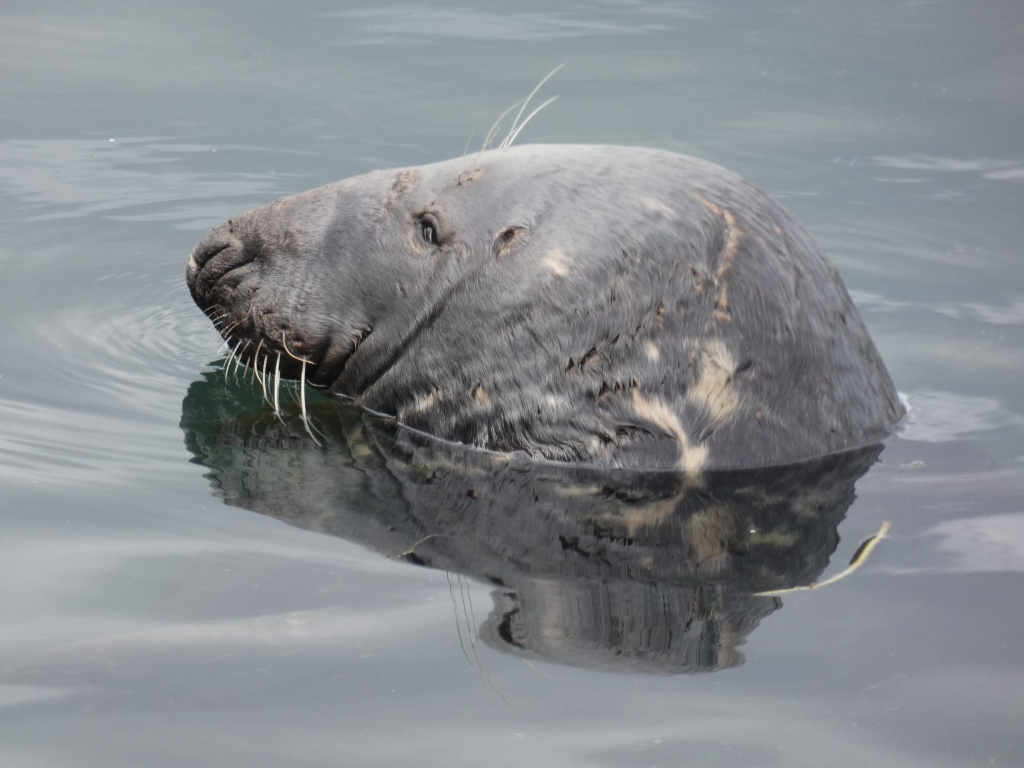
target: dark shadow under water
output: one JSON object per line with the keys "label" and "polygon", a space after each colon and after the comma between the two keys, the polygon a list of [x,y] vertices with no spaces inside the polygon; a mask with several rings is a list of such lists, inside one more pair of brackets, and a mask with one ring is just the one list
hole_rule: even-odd
{"label": "dark shadow under water", "polygon": [[469,576],[495,586],[493,608],[478,634],[492,648],[519,656],[598,670],[668,674],[706,672],[741,665],[739,647],[764,618],[782,606],[779,598],[754,594],[813,583],[823,571],[839,541],[837,528],[855,498],[854,487],[882,451],[881,445],[792,466],[706,474],[698,483],[675,474],[608,471],[536,464],[440,443],[334,402],[314,401],[310,411],[321,445],[314,443],[296,413],[279,420],[249,389],[227,384],[219,371],[192,384],[183,402],[181,426],[194,461],[207,467],[214,494],[228,503],[309,530],[330,534],[423,566]]}

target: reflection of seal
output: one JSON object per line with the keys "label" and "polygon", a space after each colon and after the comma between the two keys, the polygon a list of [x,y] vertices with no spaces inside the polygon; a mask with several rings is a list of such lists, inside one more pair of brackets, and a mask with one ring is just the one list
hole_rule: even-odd
{"label": "reflection of seal", "polygon": [[296,378],[430,434],[490,449],[600,466],[677,467],[690,475],[703,470],[780,464],[869,444],[887,434],[903,414],[893,384],[837,273],[794,218],[756,188],[719,166],[663,151],[623,147],[530,145],[486,152],[477,165],[463,158],[412,169],[375,172],[283,199],[240,216],[213,230],[194,250],[187,273],[190,290],[242,360],[261,370]]}
{"label": "reflection of seal", "polygon": [[495,586],[494,607],[478,633],[485,643],[515,655],[604,670],[668,673],[710,671],[742,663],[740,644],[783,601],[755,593],[811,584],[825,568],[838,542],[837,528],[854,497],[854,484],[878,456],[878,446],[788,467],[705,473],[700,484],[675,472],[610,471],[516,461],[431,440],[375,418],[319,401],[312,404],[323,445],[314,445],[296,419],[281,421],[264,411],[239,388],[225,387],[219,372],[193,384],[183,404],[182,423],[186,442],[196,461],[208,467],[213,491],[228,503],[274,517],[297,526],[334,535],[417,564],[474,577]]}

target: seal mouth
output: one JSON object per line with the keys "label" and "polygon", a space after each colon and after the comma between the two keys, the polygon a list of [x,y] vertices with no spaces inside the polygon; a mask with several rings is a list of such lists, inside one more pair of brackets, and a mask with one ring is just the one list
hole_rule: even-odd
{"label": "seal mouth", "polygon": [[267,377],[289,381],[303,381],[319,391],[329,389],[344,373],[357,349],[372,334],[372,329],[364,328],[350,334],[327,333],[316,339],[310,339],[295,329],[288,327],[283,318],[273,313],[262,313],[252,306],[241,318],[223,310],[216,304],[204,311],[222,336],[229,350],[225,368],[235,359],[235,365],[249,367],[266,387]]}

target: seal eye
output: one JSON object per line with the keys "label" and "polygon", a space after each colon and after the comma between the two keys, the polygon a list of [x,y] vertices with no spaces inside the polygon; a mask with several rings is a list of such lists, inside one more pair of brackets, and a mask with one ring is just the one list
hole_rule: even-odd
{"label": "seal eye", "polygon": [[419,220],[420,232],[423,240],[432,245],[436,246],[439,244],[438,229],[432,218],[427,217],[423,217]]}

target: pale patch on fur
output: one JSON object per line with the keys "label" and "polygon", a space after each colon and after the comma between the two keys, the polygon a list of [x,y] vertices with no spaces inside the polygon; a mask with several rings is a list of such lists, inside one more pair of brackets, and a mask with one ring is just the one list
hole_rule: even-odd
{"label": "pale patch on fur", "polygon": [[413,413],[417,413],[425,411],[433,407],[437,399],[437,393],[433,391],[426,395],[417,395],[414,399],[407,412]]}
{"label": "pale patch on fur", "polygon": [[648,209],[661,215],[670,220],[675,220],[679,218],[677,211],[658,199],[647,196],[641,199],[644,204]]}
{"label": "pale patch on fur", "polygon": [[565,276],[569,271],[569,257],[562,248],[553,248],[548,251],[543,260],[543,264],[552,272],[558,276]]}
{"label": "pale patch on fur", "polygon": [[701,472],[707,462],[708,452],[707,446],[695,446],[691,444],[678,415],[662,400],[658,398],[646,399],[640,395],[638,390],[633,390],[632,404],[637,416],[653,424],[676,439],[680,450],[679,469],[688,475],[695,475]]}
{"label": "pale patch on fur", "polygon": [[587,496],[598,496],[602,491],[601,487],[595,484],[589,485],[569,485],[560,484],[552,486],[556,496],[564,498],[575,498]]}
{"label": "pale patch on fur", "polygon": [[598,456],[602,455],[607,456],[609,452],[606,444],[598,437],[591,437],[589,440],[589,445],[592,456]]}
{"label": "pale patch on fur", "polygon": [[644,530],[650,530],[661,525],[673,515],[677,509],[680,496],[675,496],[670,498],[651,503],[642,507],[627,509],[623,515],[628,537],[635,540]]}
{"label": "pale patch on fur", "polygon": [[486,391],[480,383],[473,387],[471,394],[474,400],[481,405],[487,405],[490,403],[490,399]]}
{"label": "pale patch on fur", "polygon": [[646,531],[652,530],[662,525],[674,515],[685,491],[670,497],[660,499],[641,506],[637,505],[625,506],[619,513],[606,513],[590,518],[588,522],[598,523],[605,528],[625,528],[622,532],[627,538],[634,539]]}
{"label": "pale patch on fur", "polygon": [[719,258],[718,267],[715,274],[716,282],[719,286],[719,293],[716,301],[714,313],[716,318],[724,320],[732,319],[729,306],[727,277],[737,254],[742,235],[732,211],[722,207],[699,194],[694,194],[705,207],[724,220],[725,226],[726,243]]}
{"label": "pale patch on fur", "polygon": [[557,409],[566,407],[568,404],[568,399],[565,397],[551,394],[547,394],[545,398],[546,405],[552,409]]}
{"label": "pale patch on fur", "polygon": [[370,458],[376,455],[368,445],[364,444],[357,444],[352,446],[351,451],[354,458],[361,459],[365,459]]}
{"label": "pale patch on fur", "polygon": [[700,359],[701,363],[700,373],[695,383],[687,392],[687,396],[691,401],[705,407],[716,423],[733,415],[739,406],[740,398],[732,379],[736,366],[734,357],[722,341],[717,338],[705,342]]}
{"label": "pale patch on fur", "polygon": [[660,357],[660,351],[657,345],[652,341],[648,340],[645,344],[646,355],[650,361],[655,363],[659,361]]}

